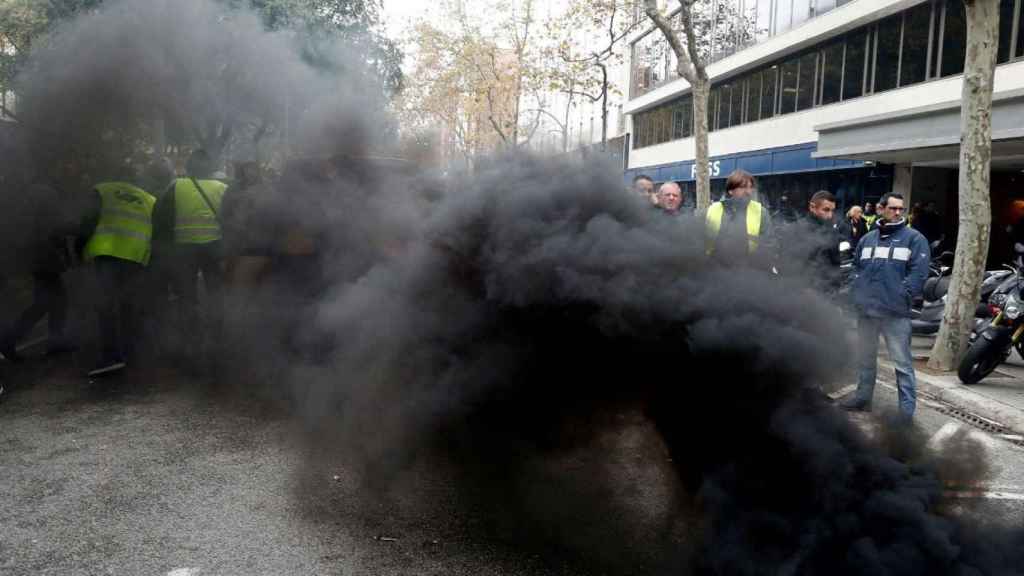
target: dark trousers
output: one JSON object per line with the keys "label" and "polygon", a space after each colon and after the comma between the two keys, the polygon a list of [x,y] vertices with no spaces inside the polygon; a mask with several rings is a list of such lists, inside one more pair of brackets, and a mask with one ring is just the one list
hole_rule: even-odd
{"label": "dark trousers", "polygon": [[27,335],[31,330],[44,316],[48,316],[48,336],[51,346],[61,343],[64,338],[64,334],[67,306],[67,294],[59,272],[51,271],[34,271],[32,275],[33,281],[33,299],[31,305],[21,313],[13,326],[4,338],[4,345],[14,348],[18,341]]}
{"label": "dark trousers", "polygon": [[[182,350],[189,359],[200,366],[208,364],[216,355],[214,349],[221,337],[223,318],[223,279],[221,245],[219,241],[205,244],[175,244],[171,269],[172,287],[181,300],[182,306],[178,320],[181,324]],[[206,296],[201,304],[199,297],[199,277],[201,273]]]}
{"label": "dark trousers", "polygon": [[187,304],[194,307],[198,306],[198,279],[201,272],[208,299],[214,302],[218,302],[221,296],[223,281],[223,274],[221,266],[221,247],[219,241],[206,244],[175,244],[171,275],[174,290]]}
{"label": "dark trousers", "polygon": [[98,318],[102,361],[125,360],[133,348],[135,333],[134,301],[136,284],[144,267],[140,264],[118,258],[100,256],[95,259],[94,266],[99,291]]}

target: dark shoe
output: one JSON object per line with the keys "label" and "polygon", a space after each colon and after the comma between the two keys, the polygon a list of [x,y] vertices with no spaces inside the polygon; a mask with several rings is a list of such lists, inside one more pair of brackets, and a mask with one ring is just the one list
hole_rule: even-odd
{"label": "dark shoe", "polygon": [[90,377],[97,377],[107,375],[122,370],[126,367],[126,363],[120,359],[116,359],[102,362],[86,374]]}
{"label": "dark shoe", "polygon": [[850,412],[871,412],[871,404],[865,401],[852,398],[839,403],[839,406],[842,410]]}

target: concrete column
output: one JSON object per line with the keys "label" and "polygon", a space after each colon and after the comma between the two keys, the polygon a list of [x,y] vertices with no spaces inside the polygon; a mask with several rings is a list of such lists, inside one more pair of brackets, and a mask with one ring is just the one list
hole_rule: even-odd
{"label": "concrete column", "polygon": [[908,164],[894,165],[894,174],[892,192],[902,194],[908,217],[912,201],[911,197],[913,180],[913,167]]}

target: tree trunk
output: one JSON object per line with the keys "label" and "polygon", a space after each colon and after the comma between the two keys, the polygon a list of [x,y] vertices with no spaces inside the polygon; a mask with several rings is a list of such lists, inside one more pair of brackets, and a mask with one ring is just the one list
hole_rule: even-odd
{"label": "tree trunk", "polygon": [[698,212],[702,212],[708,208],[711,202],[708,139],[708,105],[710,89],[710,81],[698,79],[692,86],[693,104],[693,124],[696,152],[695,162],[696,190],[696,208]]}
{"label": "tree trunk", "polygon": [[599,63],[602,71],[602,102],[601,117],[602,121],[601,132],[601,148],[602,152],[606,152],[607,136],[607,127],[608,123],[607,119],[608,113],[608,91],[609,87],[607,67],[603,63]]}
{"label": "tree trunk", "polygon": [[959,227],[954,267],[941,326],[928,363],[929,368],[952,371],[960,360],[972,325],[987,256],[991,222],[990,188],[991,140],[991,116],[993,83],[998,37],[999,0],[965,0],[967,28],[967,43],[962,92],[961,123],[961,141],[959,167]]}

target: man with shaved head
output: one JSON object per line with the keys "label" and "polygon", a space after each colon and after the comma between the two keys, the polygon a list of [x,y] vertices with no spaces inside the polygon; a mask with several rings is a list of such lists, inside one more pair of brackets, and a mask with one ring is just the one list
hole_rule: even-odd
{"label": "man with shaved head", "polygon": [[669,181],[661,185],[657,194],[657,206],[667,214],[674,216],[679,215],[682,202],[682,192],[680,187],[676,182]]}

